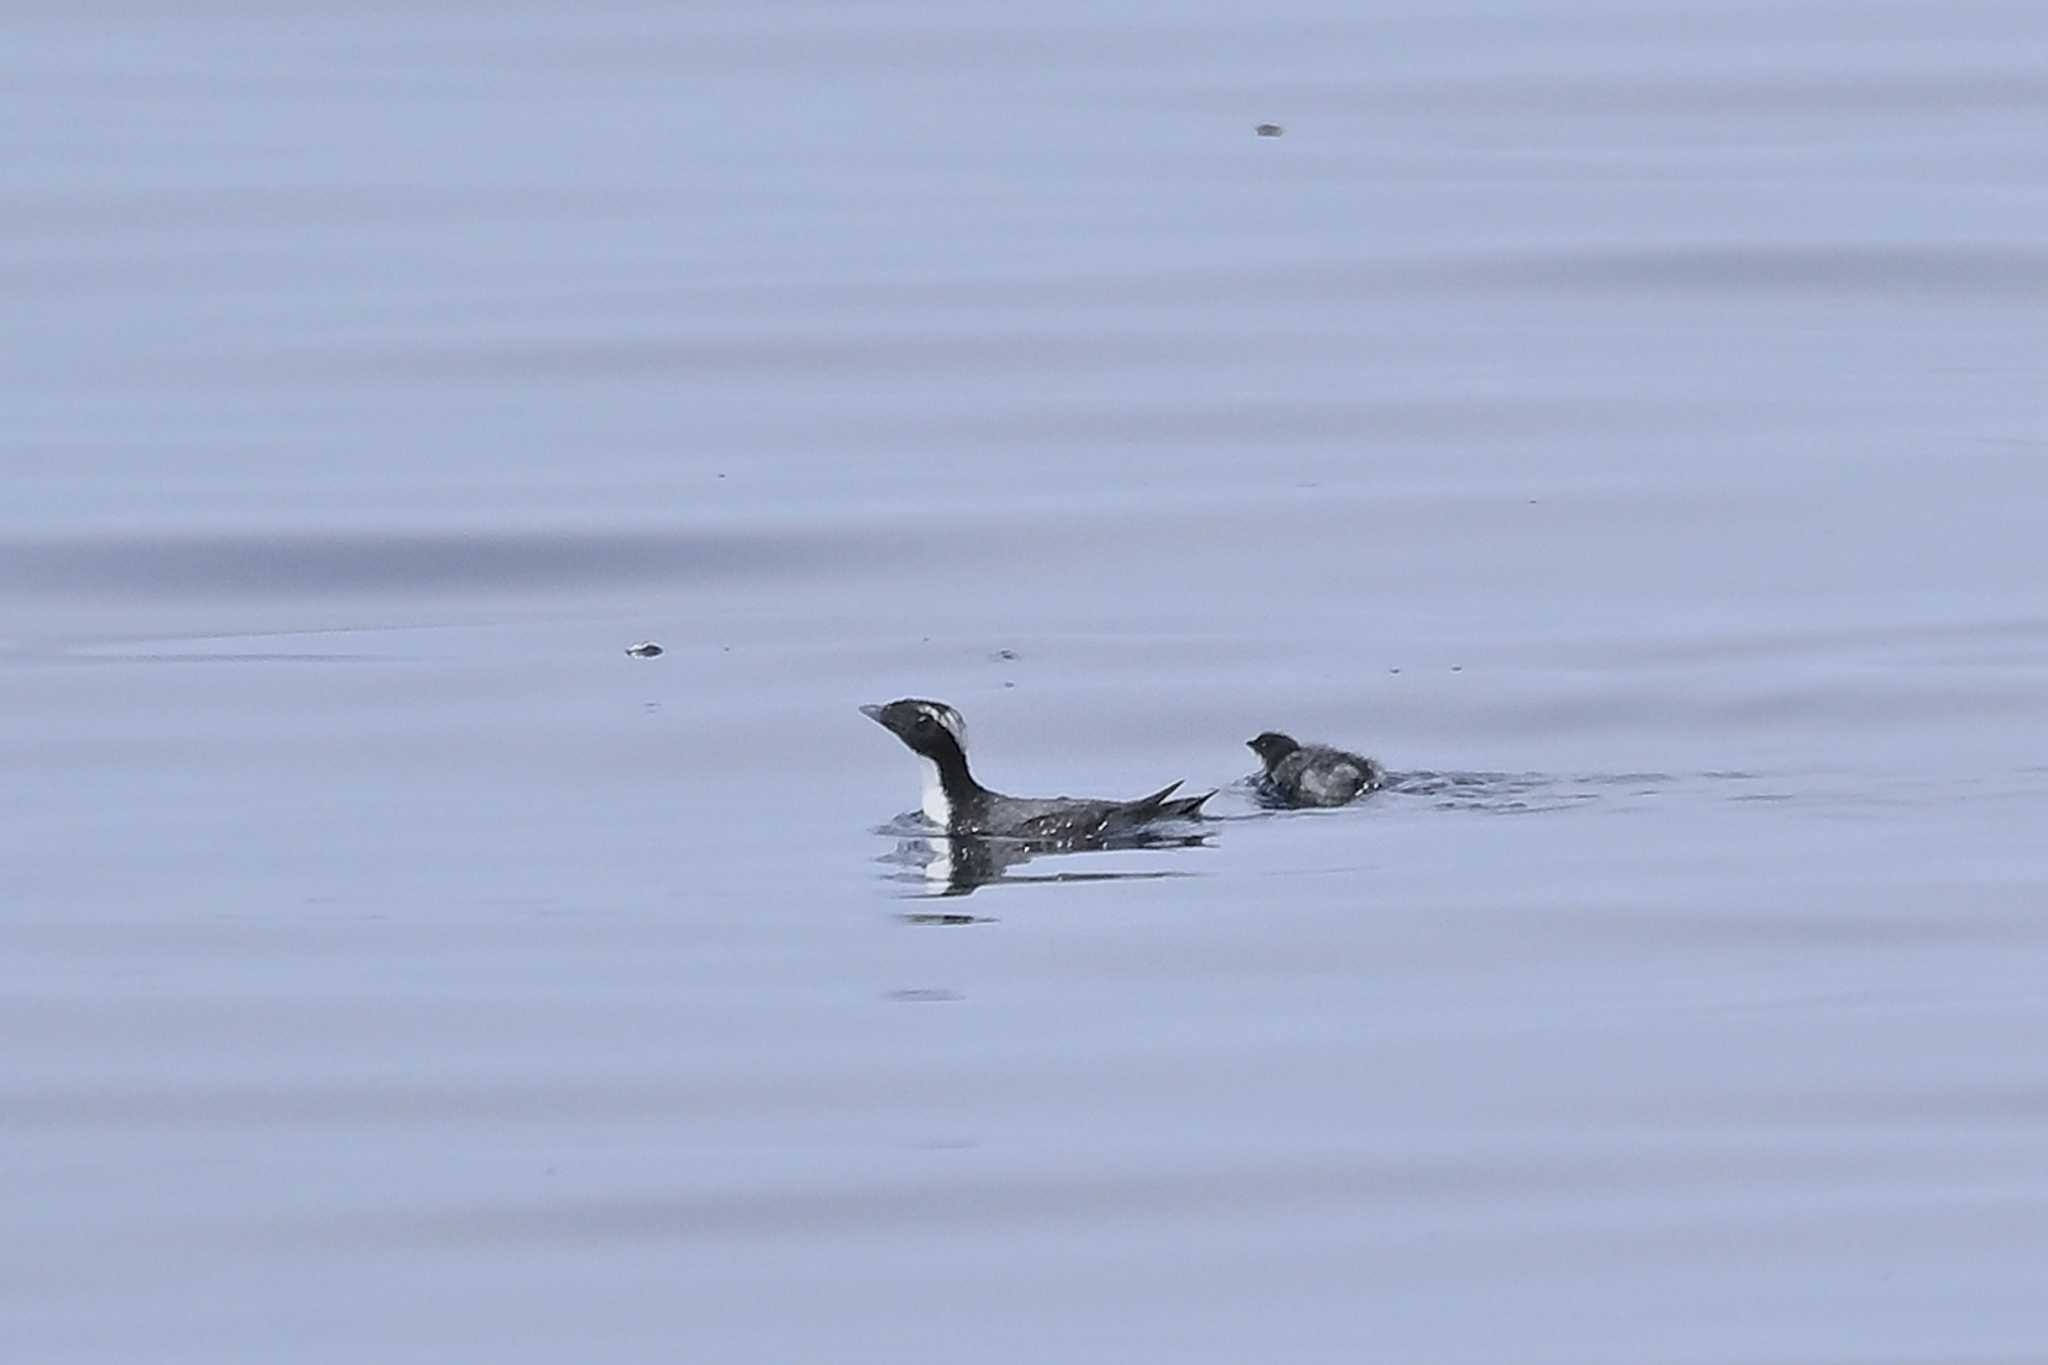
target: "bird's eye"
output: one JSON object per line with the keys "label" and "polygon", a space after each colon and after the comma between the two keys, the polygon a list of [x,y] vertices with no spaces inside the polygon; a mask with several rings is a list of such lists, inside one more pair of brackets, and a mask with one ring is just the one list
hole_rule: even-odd
{"label": "bird's eye", "polygon": [[918,729],[923,730],[929,730],[933,724],[933,718],[928,714],[921,713],[918,717],[916,724]]}

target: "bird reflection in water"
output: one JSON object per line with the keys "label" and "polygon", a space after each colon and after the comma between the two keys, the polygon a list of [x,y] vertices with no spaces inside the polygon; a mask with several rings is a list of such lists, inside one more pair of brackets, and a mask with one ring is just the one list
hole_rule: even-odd
{"label": "bird reflection in water", "polygon": [[[1108,837],[1043,840],[978,835],[922,833],[905,838],[905,825],[917,817],[907,817],[876,832],[899,835],[896,851],[880,860],[906,869],[897,878],[920,883],[923,890],[911,893],[933,896],[964,896],[987,884],[1058,883],[1162,879],[1193,876],[1193,871],[1181,869],[1089,870],[1048,864],[1071,855],[1094,852],[1189,849],[1210,847],[1210,833],[1171,833],[1157,830],[1133,832]],[[1020,871],[1025,865],[1043,859],[1036,871]]]}

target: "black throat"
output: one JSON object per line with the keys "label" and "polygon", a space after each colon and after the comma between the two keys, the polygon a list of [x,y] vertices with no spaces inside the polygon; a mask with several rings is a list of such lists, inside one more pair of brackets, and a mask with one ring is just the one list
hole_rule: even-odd
{"label": "black throat", "polygon": [[937,766],[941,786],[951,810],[952,822],[958,824],[964,816],[977,809],[988,794],[972,775],[964,752],[951,734],[942,734],[924,756]]}

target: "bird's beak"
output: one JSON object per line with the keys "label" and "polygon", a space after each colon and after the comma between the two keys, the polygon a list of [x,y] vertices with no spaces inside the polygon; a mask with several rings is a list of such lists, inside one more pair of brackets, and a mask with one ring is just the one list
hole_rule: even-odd
{"label": "bird's beak", "polygon": [[879,704],[866,704],[858,708],[861,714],[878,723],[883,723],[883,715],[884,707]]}
{"label": "bird's beak", "polygon": [[1257,743],[1256,739],[1245,741],[1245,747],[1254,750],[1256,753]]}

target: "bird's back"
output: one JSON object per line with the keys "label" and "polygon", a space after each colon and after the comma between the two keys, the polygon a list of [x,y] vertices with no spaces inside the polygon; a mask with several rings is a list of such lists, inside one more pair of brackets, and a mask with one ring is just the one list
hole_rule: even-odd
{"label": "bird's back", "polygon": [[1181,783],[1177,782],[1145,797],[1127,801],[1081,798],[1015,798],[991,792],[971,816],[976,832],[1038,840],[1072,840],[1117,834],[1159,819],[1195,817],[1212,792],[1192,797],[1173,797]]}
{"label": "bird's back", "polygon": [[1292,752],[1276,766],[1272,776],[1272,784],[1284,795],[1301,804],[1328,806],[1342,805],[1383,784],[1384,776],[1379,764],[1369,758],[1321,745],[1309,745]]}

